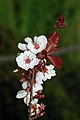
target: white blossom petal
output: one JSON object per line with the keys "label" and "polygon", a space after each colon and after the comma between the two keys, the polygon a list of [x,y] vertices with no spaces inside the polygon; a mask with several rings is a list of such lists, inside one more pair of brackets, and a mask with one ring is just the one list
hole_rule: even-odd
{"label": "white blossom petal", "polygon": [[32,42],[32,39],[29,37],[28,37],[24,39],[26,43],[27,42],[28,44],[28,42]]}
{"label": "white blossom petal", "polygon": [[16,98],[24,98],[27,94],[28,93],[24,90],[21,90],[17,92]]}
{"label": "white blossom petal", "polygon": [[38,92],[38,91],[43,89],[42,85],[41,85],[37,83],[33,86],[33,91]]}
{"label": "white blossom petal", "polygon": [[51,76],[55,76],[56,75],[55,70],[49,69],[48,72]]}
{"label": "white blossom petal", "polygon": [[18,46],[19,49],[24,51],[25,50],[27,49],[27,45],[23,43],[19,43]]}
{"label": "white blossom petal", "polygon": [[14,73],[19,71],[20,70],[16,69],[13,71]]}
{"label": "white blossom petal", "polygon": [[[30,93],[25,97],[24,98],[24,103],[28,105],[29,107],[30,97]],[[38,101],[38,99],[36,98],[31,101],[32,104],[36,104]]]}
{"label": "white blossom petal", "polygon": [[31,108],[31,116],[34,116],[35,114],[34,110],[35,109]]}
{"label": "white blossom petal", "polygon": [[44,77],[42,72],[38,71],[36,74],[36,82],[39,84],[43,84],[43,81],[42,81]]}
{"label": "white blossom petal", "polygon": [[25,89],[26,89],[28,85],[27,81],[22,83],[22,88]]}
{"label": "white blossom petal", "polygon": [[30,94],[29,94],[25,97],[24,98],[24,103],[28,105],[26,106],[29,106],[30,98]]}
{"label": "white blossom petal", "polygon": [[34,86],[33,89],[33,98],[36,94],[37,95],[36,91],[34,91]]}
{"label": "white blossom petal", "polygon": [[38,101],[38,99],[36,98],[31,101],[32,104],[36,104]]}
{"label": "white blossom petal", "polygon": [[54,66],[50,64],[51,65],[45,67],[48,69],[54,69]]}
{"label": "white blossom petal", "polygon": [[49,79],[51,79],[51,74],[47,73],[45,73],[45,76],[46,80]]}

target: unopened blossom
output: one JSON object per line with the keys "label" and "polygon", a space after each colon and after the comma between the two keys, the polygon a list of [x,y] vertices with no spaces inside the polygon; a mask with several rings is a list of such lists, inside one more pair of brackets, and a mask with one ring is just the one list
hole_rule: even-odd
{"label": "unopened blossom", "polygon": [[25,38],[25,43],[26,41],[28,45],[27,46],[28,49],[32,52],[36,54],[42,51],[46,48],[47,42],[47,38],[43,35],[42,35],[38,37],[36,36],[34,37],[34,41],[30,40],[32,39],[28,37],[29,38]]}
{"label": "unopened blossom", "polygon": [[27,51],[25,51],[18,56],[16,57],[16,61],[19,67],[26,70],[26,72],[29,68],[33,69],[34,67],[34,66],[38,64],[40,60],[38,58],[37,59],[35,54],[31,52],[26,50]]}
{"label": "unopened blossom", "polygon": [[15,69],[13,72],[16,73],[14,72],[18,72],[18,69]]}

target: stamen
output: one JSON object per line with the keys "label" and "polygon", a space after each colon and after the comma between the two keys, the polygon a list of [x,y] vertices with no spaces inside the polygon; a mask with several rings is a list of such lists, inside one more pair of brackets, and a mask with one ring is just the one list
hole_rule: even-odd
{"label": "stamen", "polygon": [[25,63],[28,64],[32,61],[31,60],[29,57],[25,59]]}
{"label": "stamen", "polygon": [[41,47],[36,43],[34,43],[34,47],[35,49],[39,49]]}

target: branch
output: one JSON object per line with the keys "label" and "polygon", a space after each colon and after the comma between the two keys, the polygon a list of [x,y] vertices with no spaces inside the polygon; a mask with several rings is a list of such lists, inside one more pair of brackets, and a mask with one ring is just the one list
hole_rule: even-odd
{"label": "branch", "polygon": [[34,70],[33,68],[32,77],[32,78],[30,82],[31,89],[30,92],[30,96],[29,109],[29,120],[33,120],[31,118],[31,102],[33,98],[33,87],[34,75]]}

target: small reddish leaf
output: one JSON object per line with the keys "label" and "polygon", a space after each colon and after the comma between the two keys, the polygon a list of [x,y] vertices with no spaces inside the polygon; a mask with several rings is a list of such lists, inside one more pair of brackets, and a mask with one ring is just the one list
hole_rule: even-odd
{"label": "small reddish leaf", "polygon": [[60,38],[59,34],[56,32],[49,34],[48,37],[49,40],[46,48],[47,53],[49,53],[49,54],[58,49],[56,48],[58,45]]}
{"label": "small reddish leaf", "polygon": [[58,28],[63,28],[67,26],[67,24],[64,20],[64,16],[61,14],[56,22],[56,23],[55,27]]}
{"label": "small reddish leaf", "polygon": [[63,25],[64,21],[64,16],[62,15],[60,15],[58,19],[58,22],[61,24],[59,25]]}
{"label": "small reddish leaf", "polygon": [[52,33],[48,35],[48,39],[51,41],[48,42],[52,42],[56,44],[58,43],[60,39],[60,34],[59,36],[58,32],[52,32]]}
{"label": "small reddish leaf", "polygon": [[48,60],[50,60],[53,65],[57,68],[61,68],[62,66],[62,59],[56,56],[47,56]]}
{"label": "small reddish leaf", "polygon": [[59,49],[60,48],[55,48],[54,44],[50,44],[48,48],[46,49],[47,53],[47,55],[48,55],[54,52],[54,51],[58,51]]}

